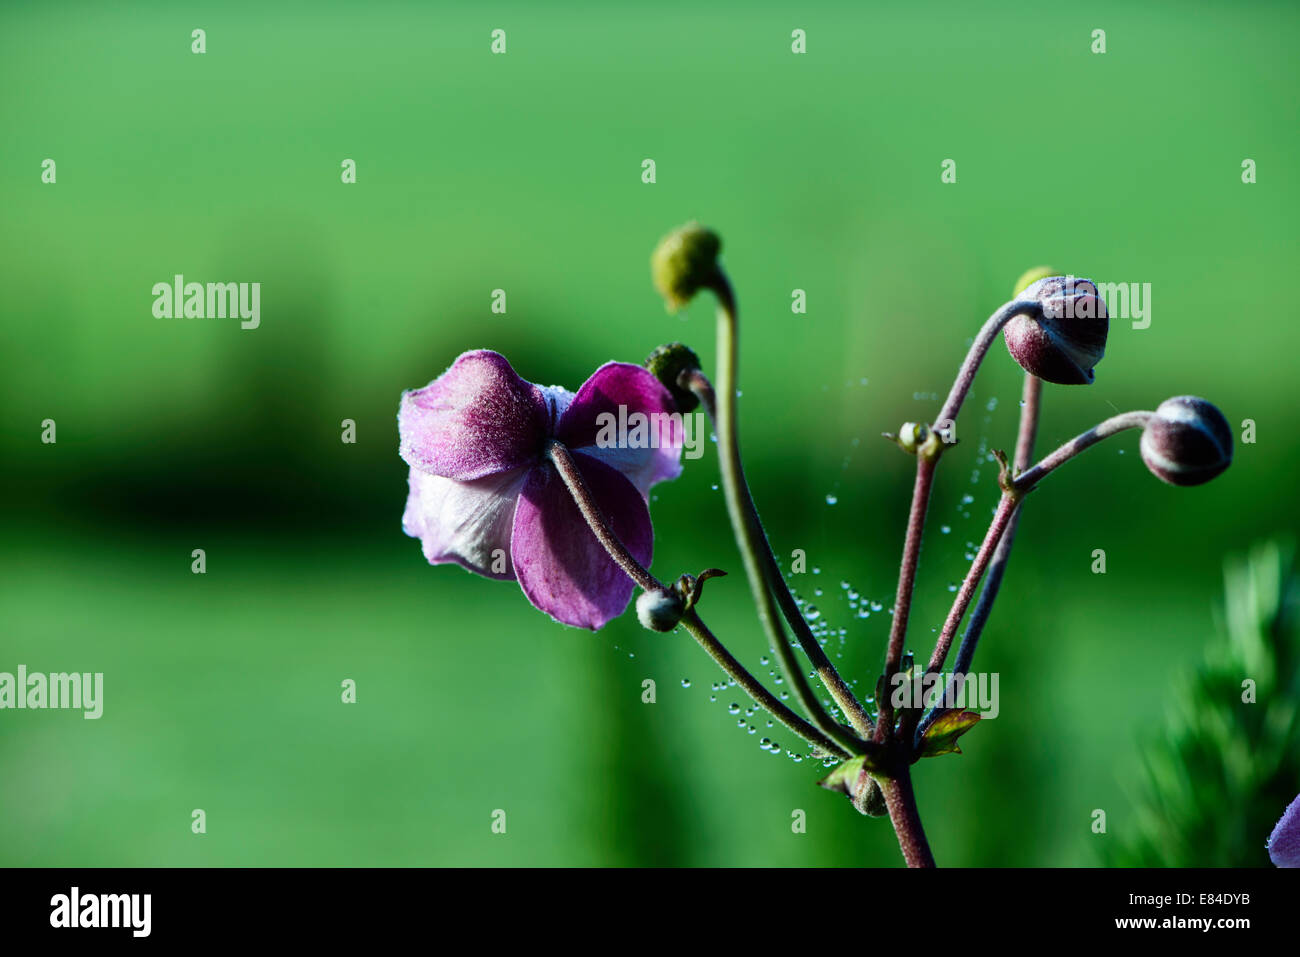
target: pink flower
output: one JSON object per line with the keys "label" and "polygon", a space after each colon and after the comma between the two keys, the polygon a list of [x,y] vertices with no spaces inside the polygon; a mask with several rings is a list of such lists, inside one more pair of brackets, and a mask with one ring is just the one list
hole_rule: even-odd
{"label": "pink flower", "polygon": [[[553,439],[565,444],[607,521],[632,554],[647,567],[652,557],[653,532],[647,504],[650,486],[681,473],[682,424],[672,398],[661,382],[641,366],[610,362],[598,369],[574,394],[557,387],[541,387],[520,379],[504,357],[486,349],[461,354],[448,370],[424,388],[403,393],[399,412],[400,454],[411,468],[403,526],[407,534],[421,539],[424,555],[431,564],[455,562],[485,577],[518,581],[528,601],[562,623],[597,630],[625,609],[634,585],[609,557],[583,519],[562,479],[544,454]],[[610,443],[610,422],[647,423]]]}
{"label": "pink flower", "polygon": [[1272,861],[1277,867],[1286,868],[1300,867],[1300,795],[1286,809],[1270,836],[1267,843],[1268,852]]}

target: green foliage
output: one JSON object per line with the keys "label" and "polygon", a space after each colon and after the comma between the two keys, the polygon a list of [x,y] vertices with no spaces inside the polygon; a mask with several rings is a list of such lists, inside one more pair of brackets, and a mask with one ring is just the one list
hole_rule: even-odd
{"label": "green foliage", "polygon": [[1111,820],[1118,842],[1107,844],[1109,863],[1128,866],[1267,866],[1266,837],[1300,786],[1300,709],[1297,704],[1300,681],[1300,633],[1296,619],[1297,584],[1292,547],[1269,543],[1255,548],[1248,557],[1230,560],[1225,567],[1224,641],[1212,648],[1194,674],[1180,682],[1164,731],[1145,753],[1145,787],[1132,824]]}

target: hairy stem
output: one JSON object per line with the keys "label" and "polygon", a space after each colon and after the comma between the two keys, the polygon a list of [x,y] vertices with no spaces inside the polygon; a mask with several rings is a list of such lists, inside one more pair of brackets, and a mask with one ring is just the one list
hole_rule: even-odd
{"label": "hairy stem", "polygon": [[982,360],[1004,326],[1015,316],[1036,312],[1042,307],[1035,300],[1013,300],[1000,307],[988,318],[975,338],[961,366],[948,396],[934,424],[941,432],[951,428],[969,391]]}
{"label": "hairy stem", "polygon": [[917,469],[905,540],[884,672],[884,692],[878,696],[878,720],[874,740],[883,741],[893,738],[894,724],[894,712],[891,695],[887,693],[900,667],[919,560],[919,554],[935,469],[938,461],[937,454],[928,454],[923,451],[918,453]]}
{"label": "hairy stem", "polygon": [[908,866],[914,868],[932,868],[936,866],[920,819],[908,765],[904,761],[901,768],[892,776],[880,782],[883,795],[893,825],[896,832],[904,859]]}
{"label": "hairy stem", "polygon": [[1119,432],[1132,428],[1143,428],[1154,413],[1149,411],[1133,411],[1111,417],[1059,447],[1032,467],[1016,476],[1012,484],[1015,489],[1023,493],[1031,490],[1049,474],[1093,445]]}

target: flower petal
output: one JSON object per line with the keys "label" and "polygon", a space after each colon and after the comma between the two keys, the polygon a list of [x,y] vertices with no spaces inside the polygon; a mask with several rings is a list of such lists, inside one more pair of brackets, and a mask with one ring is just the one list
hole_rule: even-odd
{"label": "flower petal", "polygon": [[436,475],[466,481],[512,469],[537,459],[551,424],[553,402],[542,389],[520,378],[503,356],[488,350],[476,350],[460,355],[448,370],[424,388],[403,393],[399,412],[400,454],[409,465]]}
{"label": "flower petal", "polygon": [[556,437],[572,450],[580,450],[606,463],[624,475],[647,497],[650,487],[657,482],[676,478],[682,471],[680,460],[684,435],[682,418],[670,393],[654,375],[636,364],[610,362],[602,366],[584,383],[560,418],[556,430]]}
{"label": "flower petal", "polygon": [[512,580],[515,576],[510,556],[512,532],[518,496],[530,469],[526,467],[466,482],[437,476],[412,468],[408,477],[409,493],[403,518],[405,534],[421,539],[424,555],[430,564],[455,562],[476,573],[499,580]]}
{"label": "flower petal", "polygon": [[1268,840],[1267,847],[1270,858],[1277,867],[1290,868],[1300,867],[1300,795],[1286,809]]}
{"label": "flower petal", "polygon": [[[520,585],[532,604],[564,624],[596,630],[626,609],[634,585],[624,571],[610,558],[584,520],[559,474],[548,464],[530,471],[522,489],[514,519],[512,557]],[[615,469],[576,451],[572,456],[599,507],[624,545],[644,565],[648,565],[653,554],[653,532],[646,503],[632,483]]]}

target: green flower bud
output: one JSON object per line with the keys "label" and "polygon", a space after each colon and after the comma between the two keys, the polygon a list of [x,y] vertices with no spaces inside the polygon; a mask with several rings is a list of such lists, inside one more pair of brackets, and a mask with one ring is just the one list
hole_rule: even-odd
{"label": "green flower bud", "polygon": [[636,598],[636,608],[638,619],[644,628],[659,632],[670,632],[678,625],[685,611],[685,605],[679,593],[674,589],[662,591],[644,591]]}
{"label": "green flower bud", "polygon": [[670,312],[675,312],[690,301],[701,288],[707,288],[717,276],[717,260],[721,247],[721,240],[717,233],[691,221],[670,233],[661,240],[651,257],[652,277],[655,286],[664,299]]}
{"label": "green flower bud", "polygon": [[656,348],[644,363],[644,367],[659,379],[675,399],[679,412],[686,413],[693,411],[698,405],[698,399],[694,393],[679,384],[679,377],[683,372],[698,370],[700,366],[699,358],[691,349],[681,343],[670,343]]}
{"label": "green flower bud", "polygon": [[1166,483],[1181,486],[1192,486],[1206,483],[1221,473],[1232,463],[1233,441],[1231,428],[1220,410],[1207,400],[1192,396],[1180,396],[1166,400],[1159,405],[1144,429],[1140,442],[1140,451],[1144,462],[1153,474]]}

